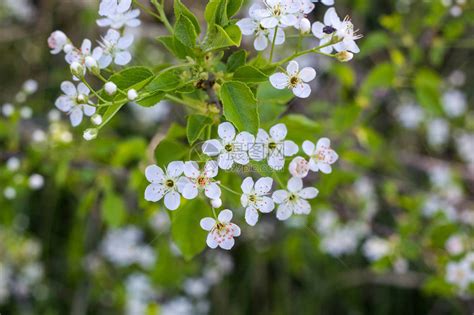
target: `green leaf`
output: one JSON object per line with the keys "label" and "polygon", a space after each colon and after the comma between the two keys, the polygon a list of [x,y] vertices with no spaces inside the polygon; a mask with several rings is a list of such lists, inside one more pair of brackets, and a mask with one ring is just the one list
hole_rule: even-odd
{"label": "green leaf", "polygon": [[382,63],[373,68],[369,74],[366,79],[363,83],[361,87],[361,95],[366,96],[370,96],[373,91],[378,88],[388,88],[392,86],[394,82],[395,78],[395,71],[394,66],[388,63]]}
{"label": "green leaf", "polygon": [[194,52],[191,48],[184,45],[174,36],[160,36],[156,38],[165,48],[175,56],[181,59],[185,59],[188,56],[194,56]]}
{"label": "green leaf", "polygon": [[177,19],[175,25],[175,33],[174,33],[177,40],[178,40],[184,45],[188,47],[194,47],[196,44],[196,40],[197,36],[195,28],[193,24],[190,20],[190,19],[183,15],[180,15]]}
{"label": "green leaf", "polygon": [[172,212],[172,222],[171,233],[174,241],[180,250],[186,260],[189,260],[204,249],[206,245],[207,232],[200,227],[200,221],[202,218],[210,216],[211,210],[209,206],[202,199],[198,198],[193,200],[182,200],[183,204],[177,210]]}
{"label": "green leaf", "polygon": [[257,99],[260,121],[262,125],[268,123],[274,124],[278,117],[287,109],[286,105],[294,98],[294,94],[288,89],[284,89],[280,90],[274,88],[270,83],[267,81],[259,84],[256,95],[257,95]]}
{"label": "green leaf", "polygon": [[302,143],[304,140],[311,139],[317,140],[316,136],[320,135],[322,129],[319,123],[310,119],[303,115],[297,114],[293,114],[282,117],[279,122],[283,123],[287,126],[288,132],[287,138],[291,139],[297,143]]}
{"label": "green leaf", "polygon": [[441,98],[440,89],[442,81],[438,74],[433,71],[429,69],[420,69],[417,73],[414,79],[414,85],[418,102],[429,112],[435,114],[442,114],[443,111],[441,103]]}
{"label": "green leaf", "polygon": [[235,72],[233,78],[233,80],[250,83],[256,83],[263,82],[268,80],[268,76],[257,68],[253,66],[248,65],[238,68]]}
{"label": "green leaf", "polygon": [[187,125],[187,138],[189,143],[192,144],[201,137],[202,134],[205,128],[212,124],[212,119],[206,116],[195,114],[196,115],[192,115],[188,116]]}
{"label": "green leaf", "polygon": [[221,87],[219,94],[223,104],[225,118],[233,123],[239,131],[247,131],[256,135],[259,127],[259,119],[257,102],[252,92],[248,86],[242,82],[230,81],[224,83]]}
{"label": "green leaf", "polygon": [[232,46],[240,46],[241,36],[242,36],[240,30],[238,26],[234,25],[229,26],[225,29],[218,25],[215,25],[210,31],[203,44],[203,50],[206,52],[213,50],[224,48]]}
{"label": "green leaf", "polygon": [[243,1],[244,0],[228,0],[227,9],[227,15],[228,19],[232,18],[235,14],[237,14],[241,7],[242,7]]}
{"label": "green leaf", "polygon": [[159,103],[164,97],[165,93],[160,91],[157,92],[152,94],[147,97],[144,98],[137,102],[137,104],[142,106],[145,107],[151,107]]}
{"label": "green leaf", "polygon": [[169,69],[171,70],[166,70],[158,74],[150,83],[147,87],[146,90],[151,92],[164,91],[166,92],[175,90],[182,85],[183,81],[179,74],[178,74],[176,69]]}
{"label": "green leaf", "polygon": [[108,225],[112,227],[118,227],[124,222],[126,213],[126,208],[124,203],[121,197],[120,197],[112,191],[108,191],[105,196],[102,202],[101,211],[104,222]]}
{"label": "green leaf", "polygon": [[182,4],[181,0],[174,0],[174,9],[175,17],[179,19],[179,16],[184,16],[189,19],[192,23],[197,34],[199,34],[201,31],[199,22],[195,15],[184,5]]}
{"label": "green leaf", "polygon": [[244,65],[246,61],[247,56],[247,52],[246,51],[242,49],[237,51],[230,55],[228,59],[227,60],[226,68],[228,72],[233,72],[238,68]]}
{"label": "green leaf", "polygon": [[208,30],[214,27],[214,25],[226,26],[228,24],[227,5],[227,0],[210,0],[207,5],[205,9],[204,17],[208,24]]}

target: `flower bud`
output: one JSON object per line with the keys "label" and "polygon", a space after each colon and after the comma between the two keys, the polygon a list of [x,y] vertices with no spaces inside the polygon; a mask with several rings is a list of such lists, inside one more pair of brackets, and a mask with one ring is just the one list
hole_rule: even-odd
{"label": "flower bud", "polygon": [[336,55],[335,55],[338,60],[342,62],[346,62],[350,61],[353,57],[353,53],[352,53],[348,51],[343,51],[336,53]]}
{"label": "flower bud", "polygon": [[88,128],[90,129],[86,129],[83,134],[83,138],[88,141],[92,140],[96,138],[98,134],[98,129],[96,128]]}
{"label": "flower bud", "polygon": [[29,177],[28,182],[29,187],[34,190],[37,190],[43,187],[44,185],[44,178],[42,175],[36,174],[34,174]]}
{"label": "flower bud", "polygon": [[222,201],[219,197],[218,199],[213,199],[211,200],[211,204],[213,208],[220,208],[222,205]]}
{"label": "flower bud", "polygon": [[97,60],[95,59],[91,56],[87,56],[85,59],[85,64],[88,69],[94,74],[98,74],[100,73],[100,69]]}
{"label": "flower bud", "polygon": [[84,75],[84,66],[77,62],[73,62],[70,66],[70,68],[72,75],[78,78],[82,78]]}
{"label": "flower bud", "polygon": [[91,118],[92,123],[96,125],[101,125],[103,120],[101,115],[99,114],[94,114]]}
{"label": "flower bud", "polygon": [[306,34],[310,32],[311,28],[311,24],[309,20],[306,18],[302,18],[299,23],[299,27],[300,31],[302,34]]}
{"label": "flower bud", "polygon": [[52,32],[47,41],[48,41],[48,45],[51,49],[51,53],[54,54],[58,54],[64,48],[68,41],[68,39],[66,35],[61,31],[56,31]]}
{"label": "flower bud", "polygon": [[117,87],[115,83],[111,82],[106,82],[104,86],[104,89],[107,94],[111,96],[115,94],[117,90]]}
{"label": "flower bud", "polygon": [[138,94],[136,90],[134,89],[130,89],[127,94],[127,96],[130,101],[134,101],[138,96]]}

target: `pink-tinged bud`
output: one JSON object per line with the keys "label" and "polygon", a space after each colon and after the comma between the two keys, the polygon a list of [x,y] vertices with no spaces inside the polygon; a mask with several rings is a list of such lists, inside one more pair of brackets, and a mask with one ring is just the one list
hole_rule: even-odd
{"label": "pink-tinged bud", "polygon": [[130,89],[127,94],[128,98],[130,101],[134,101],[138,96],[138,94],[136,90],[134,89]]}
{"label": "pink-tinged bud", "polygon": [[51,50],[52,55],[53,54],[57,54],[62,51],[65,46],[68,42],[68,39],[66,35],[61,31],[56,31],[52,32],[47,41],[48,41],[48,45]]}

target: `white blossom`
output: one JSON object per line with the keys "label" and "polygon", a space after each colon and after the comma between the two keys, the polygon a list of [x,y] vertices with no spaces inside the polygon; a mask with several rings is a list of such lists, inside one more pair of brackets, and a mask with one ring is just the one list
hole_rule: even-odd
{"label": "white blossom", "polygon": [[34,174],[30,176],[28,182],[29,187],[34,190],[37,190],[43,187],[44,183],[44,178],[42,175],[38,174]]}
{"label": "white blossom", "polygon": [[92,42],[88,39],[84,39],[80,49],[74,47],[66,54],[65,59],[70,65],[77,63],[83,66],[84,75],[86,70],[85,64],[86,66],[86,57],[90,57],[97,61],[102,57],[103,51],[101,47],[97,47],[92,50]]}
{"label": "white blossom", "polygon": [[445,278],[448,283],[458,286],[461,291],[465,290],[471,282],[474,282],[474,273],[470,265],[467,261],[463,261],[459,262],[449,262],[446,266],[446,274]]}
{"label": "white blossom", "polygon": [[460,235],[451,235],[447,240],[445,244],[446,249],[450,255],[457,255],[461,254],[464,250],[464,241],[462,236]]}
{"label": "white blossom", "polygon": [[330,144],[330,140],[327,138],[321,138],[316,145],[308,140],[304,141],[302,146],[303,150],[310,158],[309,163],[309,167],[311,171],[315,172],[320,171],[323,173],[328,174],[332,172],[331,164],[335,163],[338,159],[338,155],[335,151],[331,149]]}
{"label": "white blossom", "polygon": [[95,108],[89,98],[90,89],[83,83],[79,83],[77,87],[72,83],[68,81],[64,81],[61,85],[61,90],[65,93],[56,100],[55,105],[59,110],[68,114],[69,115],[72,126],[78,126],[81,122],[83,118],[83,113],[87,116],[92,116],[96,111],[96,106]]}
{"label": "white blossom", "polygon": [[309,171],[309,162],[302,157],[298,156],[297,156],[290,162],[289,167],[289,171],[292,176],[302,178],[306,177]]}
{"label": "white blossom", "polygon": [[61,31],[56,31],[52,32],[47,41],[48,45],[51,50],[51,54],[57,54],[64,50],[65,45],[69,43],[69,40],[67,36]]}
{"label": "white blossom", "polygon": [[278,89],[283,89],[287,88],[291,89],[295,96],[302,98],[306,98],[310,95],[311,91],[310,85],[306,83],[313,80],[316,76],[316,71],[310,67],[306,67],[300,70],[297,61],[290,61],[288,65],[285,73],[281,72],[278,72],[270,76],[270,81],[273,86]]}
{"label": "white blossom", "polygon": [[360,50],[355,41],[363,36],[357,34],[357,30],[354,30],[354,26],[348,16],[341,21],[333,6],[326,11],[324,18],[324,24],[320,22],[315,22],[312,27],[312,31],[314,36],[320,39],[320,46],[327,45],[333,40],[338,43],[321,48],[321,52],[329,54],[335,49],[338,52],[345,51],[349,51],[353,53],[358,53]]}
{"label": "white blossom", "polygon": [[38,83],[36,80],[30,79],[23,83],[22,90],[29,95],[30,95],[34,93],[38,90]]}
{"label": "white blossom", "polygon": [[9,103],[4,103],[2,107],[2,113],[5,117],[9,117],[12,116],[15,110],[13,105]]}
{"label": "white blossom", "polygon": [[316,197],[319,192],[316,188],[312,187],[303,188],[303,182],[301,178],[293,177],[287,182],[287,190],[278,190],[273,193],[272,198],[275,203],[279,205],[277,211],[277,218],[280,220],[285,220],[289,218],[292,214],[309,214],[311,210],[311,206],[307,199],[312,199]]}
{"label": "white blossom", "polygon": [[249,17],[240,20],[236,23],[239,27],[243,35],[254,35],[255,39],[253,43],[254,47],[257,51],[261,51],[266,49],[268,47],[268,43],[273,41],[273,38],[275,38],[275,45],[282,45],[285,41],[285,34],[282,28],[278,28],[276,31],[276,38],[275,35],[275,28],[266,28],[261,25],[260,20],[256,14],[256,10],[260,7],[257,5],[252,5],[249,11]]}
{"label": "white blossom", "polygon": [[458,117],[462,115],[466,112],[467,108],[467,101],[466,96],[462,91],[452,89],[444,93],[442,99],[442,103],[444,110],[449,117]]}
{"label": "white blossom", "polygon": [[246,177],[242,182],[241,187],[243,193],[241,197],[241,202],[242,206],[246,208],[245,217],[246,222],[253,227],[258,221],[259,216],[258,212],[267,213],[271,212],[275,208],[272,198],[268,197],[273,183],[273,179],[269,177],[265,177],[259,178],[254,184],[254,180],[250,177]]}
{"label": "white blossom", "polygon": [[210,217],[203,218],[200,222],[200,226],[205,230],[209,232],[206,242],[209,247],[213,249],[219,246],[223,249],[230,250],[234,246],[235,242],[234,238],[240,236],[241,232],[240,228],[235,224],[231,222],[233,214],[231,210],[225,209],[219,213],[217,220]]}
{"label": "white blossom", "polygon": [[262,129],[259,129],[257,135],[254,145],[250,146],[249,153],[250,158],[257,161],[267,160],[268,165],[273,169],[277,170],[281,170],[285,163],[285,158],[293,155],[297,153],[299,149],[297,145],[292,140],[285,140],[287,133],[287,128],[285,124],[281,123],[270,128],[269,133]]}
{"label": "white blossom", "polygon": [[215,139],[207,140],[202,147],[203,153],[209,156],[218,156],[218,164],[221,169],[228,170],[233,166],[234,162],[238,164],[245,165],[249,163],[248,148],[252,146],[255,141],[255,137],[249,133],[244,131],[236,135],[236,131],[233,125],[228,122],[223,122],[218,127],[218,134],[221,139]]}
{"label": "white blossom", "polygon": [[221,195],[221,190],[217,183],[214,179],[218,173],[218,164],[214,161],[207,161],[203,169],[204,170],[200,170],[197,162],[191,161],[187,161],[184,165],[184,174],[189,181],[184,185],[182,193],[183,197],[187,199],[193,199],[197,197],[199,191],[203,191],[206,196],[212,200],[215,199],[219,199]]}
{"label": "white blossom", "polygon": [[14,172],[18,170],[20,168],[21,164],[20,159],[16,157],[12,157],[8,159],[6,163],[6,167],[9,171]]}
{"label": "white blossom", "polygon": [[138,27],[141,23],[138,17],[140,15],[140,11],[137,9],[131,9],[132,0],[102,0],[100,4],[99,10],[99,14],[105,18],[98,19],[97,24],[101,27],[110,27],[114,29],[120,29],[125,26],[132,27]]}
{"label": "white blossom", "polygon": [[449,123],[445,120],[441,118],[437,118],[428,122],[427,127],[427,138],[428,142],[433,148],[437,149],[445,145],[449,138]]}
{"label": "white blossom", "polygon": [[169,163],[165,173],[161,168],[155,165],[151,165],[146,168],[145,173],[147,179],[151,184],[145,189],[145,200],[154,202],[158,201],[164,197],[164,205],[170,210],[176,210],[180,204],[180,195],[187,181],[186,179],[181,176],[184,170],[184,163],[181,161],[174,161]]}
{"label": "white blossom", "polygon": [[364,243],[363,248],[363,252],[366,257],[371,261],[376,261],[390,254],[391,250],[390,242],[386,240],[379,237],[373,237],[370,238]]}
{"label": "white blossom", "polygon": [[131,34],[121,36],[119,32],[113,29],[109,29],[106,34],[99,43],[103,51],[102,55],[98,61],[101,68],[105,68],[109,66],[113,60],[115,64],[122,66],[127,65],[131,61],[132,57],[130,53],[127,49],[132,45],[134,38]]}
{"label": "white blossom", "polygon": [[411,103],[407,103],[409,104],[404,104],[398,107],[395,112],[396,116],[402,125],[404,127],[408,129],[414,129],[418,127],[423,120],[425,115],[423,109],[419,105]]}
{"label": "white blossom", "polygon": [[264,7],[256,8],[255,11],[255,17],[260,20],[260,24],[265,28],[269,29],[274,28],[278,26],[281,27],[293,26],[298,22],[296,15],[299,10],[299,4],[291,0],[265,0],[264,3]]}

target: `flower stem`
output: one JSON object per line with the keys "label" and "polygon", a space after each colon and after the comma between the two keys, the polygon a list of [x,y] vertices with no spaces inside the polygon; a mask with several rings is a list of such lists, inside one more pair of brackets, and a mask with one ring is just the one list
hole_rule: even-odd
{"label": "flower stem", "polygon": [[151,0],[151,2],[155,7],[157,10],[159,14],[159,19],[165,26],[169,32],[169,33],[173,34],[174,32],[174,30],[169,21],[164,10],[164,8],[163,3],[158,3],[158,1],[156,0]]}
{"label": "flower stem", "polygon": [[305,50],[295,53],[294,54],[275,63],[273,65],[279,66],[296,58],[303,55],[310,53],[315,53],[323,55],[330,57],[334,57],[334,55],[332,54],[327,54],[320,51],[320,49],[336,44],[341,41],[331,42],[325,44],[317,47]]}
{"label": "flower stem", "polygon": [[81,78],[81,80],[93,93],[99,100],[105,103],[109,102],[107,101],[100,96],[89,84],[84,78]]}
{"label": "flower stem", "polygon": [[273,38],[272,40],[272,44],[271,48],[270,55],[269,59],[270,63],[272,62],[273,58],[274,49],[277,35],[278,27],[279,26],[276,26],[274,32]]}
{"label": "flower stem", "polygon": [[153,12],[148,8],[141,3],[137,0],[134,0],[134,3],[147,13],[152,16],[156,18],[160,21],[162,21],[161,17],[157,14]]}
{"label": "flower stem", "polygon": [[230,192],[236,195],[240,196],[241,194],[224,185],[220,184],[220,188],[221,187]]}

